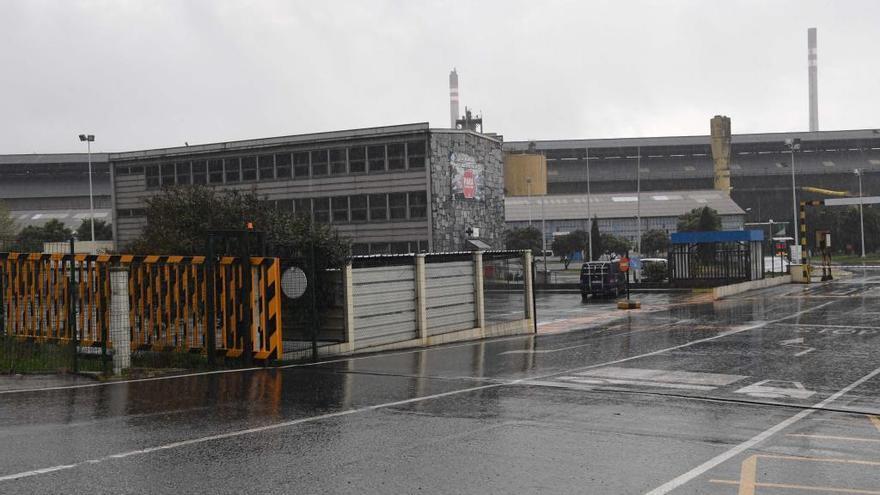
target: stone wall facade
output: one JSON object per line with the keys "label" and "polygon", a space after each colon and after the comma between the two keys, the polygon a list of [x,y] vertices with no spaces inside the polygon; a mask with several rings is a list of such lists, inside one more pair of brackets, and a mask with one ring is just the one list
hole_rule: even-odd
{"label": "stone wall facade", "polygon": [[479,230],[479,240],[495,249],[503,249],[503,233],[505,228],[504,205],[504,188],[502,142],[494,138],[471,131],[455,130],[431,130],[430,147],[430,194],[432,250],[436,252],[469,250],[467,229]]}

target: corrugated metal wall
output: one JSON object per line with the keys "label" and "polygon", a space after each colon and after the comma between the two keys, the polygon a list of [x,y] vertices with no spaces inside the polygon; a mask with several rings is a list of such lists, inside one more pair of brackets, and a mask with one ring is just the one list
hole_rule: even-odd
{"label": "corrugated metal wall", "polygon": [[475,305],[474,265],[473,261],[460,261],[445,263],[426,263],[426,292],[428,335],[435,335],[458,330],[470,329],[475,327]]}
{"label": "corrugated metal wall", "polygon": [[364,347],[408,340],[417,338],[415,275],[414,266],[390,266],[353,269],[352,273],[354,313],[354,325],[358,347]]}

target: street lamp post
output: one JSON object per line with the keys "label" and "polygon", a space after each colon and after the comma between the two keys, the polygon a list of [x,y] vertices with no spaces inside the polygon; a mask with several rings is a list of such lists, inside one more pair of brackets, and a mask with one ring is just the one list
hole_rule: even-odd
{"label": "street lamp post", "polygon": [[91,142],[94,142],[95,136],[91,134],[79,134],[79,141],[87,143],[88,169],[89,189],[90,217],[90,223],[92,247],[94,250],[95,240],[94,209],[93,192],[92,169],[90,147]]}
{"label": "street lamp post", "polygon": [[[792,192],[793,231],[793,236],[795,239],[795,244],[800,246],[799,237],[800,237],[798,227],[798,212],[796,196],[795,164],[795,151],[800,149],[800,139],[788,139],[784,142],[789,149],[791,154],[791,170]],[[802,253],[801,255],[802,259],[805,253]]]}
{"label": "street lamp post", "polygon": [[854,172],[858,177],[859,185],[859,204],[860,224],[861,246],[861,258],[865,259],[865,240],[864,229],[863,206],[863,202],[862,179],[863,169],[855,169]]}
{"label": "street lamp post", "polygon": [[586,148],[585,156],[586,166],[586,179],[587,201],[587,213],[588,247],[588,261],[592,261],[593,256],[592,235],[592,226],[591,203],[590,175],[589,152],[589,148]]}
{"label": "street lamp post", "polygon": [[641,256],[641,225],[640,202],[640,173],[641,168],[640,163],[641,156],[640,151],[640,145],[637,149],[637,219],[637,251]]}
{"label": "street lamp post", "polygon": [[528,224],[530,228],[532,225],[532,220],[531,197],[531,189],[532,177],[526,177],[527,189],[527,193],[528,215]]}

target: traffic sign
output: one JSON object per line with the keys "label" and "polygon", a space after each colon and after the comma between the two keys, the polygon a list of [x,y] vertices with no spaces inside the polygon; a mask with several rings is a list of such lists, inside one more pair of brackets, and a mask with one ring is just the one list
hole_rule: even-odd
{"label": "traffic sign", "polygon": [[627,272],[629,269],[629,258],[626,257],[622,257],[619,261],[619,267],[622,272]]}

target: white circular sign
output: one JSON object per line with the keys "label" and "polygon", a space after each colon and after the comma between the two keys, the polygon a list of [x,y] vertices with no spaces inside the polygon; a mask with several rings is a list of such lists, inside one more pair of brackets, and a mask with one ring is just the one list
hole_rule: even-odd
{"label": "white circular sign", "polygon": [[308,288],[308,280],[303,270],[297,267],[289,267],[283,272],[281,279],[281,287],[285,296],[291,299],[296,299],[302,296]]}

